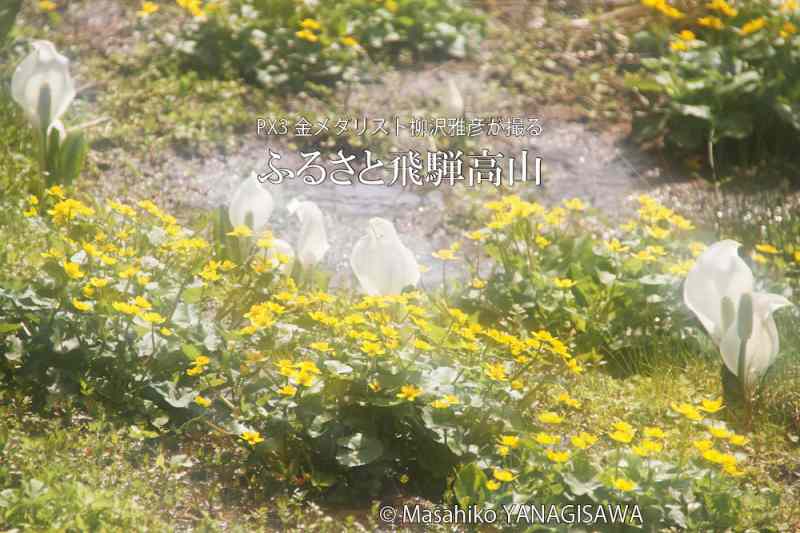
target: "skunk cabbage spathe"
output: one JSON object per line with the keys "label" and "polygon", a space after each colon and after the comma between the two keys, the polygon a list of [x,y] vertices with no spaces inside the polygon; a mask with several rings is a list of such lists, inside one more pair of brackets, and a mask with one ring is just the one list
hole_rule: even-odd
{"label": "skunk cabbage spathe", "polygon": [[287,206],[287,210],[298,217],[300,221],[300,233],[296,248],[296,258],[304,268],[309,268],[320,262],[330,247],[328,242],[323,213],[315,203],[310,201],[300,201],[293,199]]}
{"label": "skunk cabbage spathe", "polygon": [[686,278],[683,295],[686,306],[695,314],[720,350],[725,365],[734,375],[739,376],[739,356],[742,351],[741,323],[747,323],[749,335],[743,350],[744,358],[745,381],[750,382],[762,375],[774,361],[779,351],[779,340],[777,328],[772,313],[779,308],[792,305],[785,297],[775,294],[755,292],[752,271],[738,255],[739,243],[731,240],[723,240],[712,245],[700,255]]}
{"label": "skunk cabbage spathe", "polygon": [[420,272],[418,264],[413,254],[401,241],[393,224],[389,221],[378,217],[370,219],[367,233],[356,242],[351,253],[350,262],[354,273],[363,291],[370,295],[380,295],[399,294],[404,287],[418,284],[420,277]]}

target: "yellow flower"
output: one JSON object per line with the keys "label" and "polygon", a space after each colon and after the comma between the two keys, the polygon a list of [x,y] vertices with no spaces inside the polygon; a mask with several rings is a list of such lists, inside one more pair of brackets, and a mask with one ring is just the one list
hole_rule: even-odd
{"label": "yellow flower", "polygon": [[438,251],[433,253],[433,257],[439,259],[443,261],[456,261],[457,259],[455,255],[455,250],[449,248],[447,249],[442,249]]}
{"label": "yellow flower", "polygon": [[738,14],[738,10],[732,7],[724,0],[713,0],[706,6],[713,10],[719,11],[729,17],[736,17]]}
{"label": "yellow flower", "polygon": [[56,4],[50,0],[42,0],[38,2],[38,6],[41,11],[49,12],[53,11],[57,9],[57,4]]}
{"label": "yellow flower", "polygon": [[737,468],[736,464],[723,464],[723,471],[729,475],[734,477],[738,477],[744,475],[744,471]]}
{"label": "yellow flower", "polygon": [[501,483],[495,480],[488,480],[486,483],[486,487],[489,491],[493,491],[492,492],[497,490],[501,487]]}
{"label": "yellow flower", "polygon": [[506,374],[505,368],[502,363],[497,363],[493,364],[487,364],[484,373],[491,379],[497,381],[507,381],[508,378]]}
{"label": "yellow flower", "polygon": [[497,448],[498,454],[502,457],[506,457],[510,452],[510,448],[506,446],[498,445]]}
{"label": "yellow flower", "polygon": [[689,420],[696,421],[702,420],[703,418],[698,409],[691,405],[686,403],[678,404],[672,403],[671,408],[675,411],[689,419]]}
{"label": "yellow flower", "polygon": [[782,13],[786,13],[790,12],[797,11],[800,4],[798,4],[797,0],[786,0],[781,4],[780,10]]}
{"label": "yellow flower", "polygon": [[729,442],[733,445],[738,446],[742,446],[746,445],[749,441],[749,439],[744,436],[736,434],[734,434],[729,437]]}
{"label": "yellow flower", "polygon": [[780,37],[784,39],[788,39],[789,37],[797,32],[797,29],[796,25],[789,21],[786,21],[783,25],[779,33]]}
{"label": "yellow flower", "polygon": [[751,20],[744,24],[740,30],[740,33],[744,36],[757,32],[764,28],[766,25],[766,20],[763,16],[755,19]]}
{"label": "yellow flower", "polygon": [[239,225],[234,227],[232,231],[227,233],[228,236],[241,237],[248,237],[252,236],[252,230],[248,226],[244,225]]}
{"label": "yellow flower", "polygon": [[698,451],[704,452],[710,450],[713,446],[713,442],[704,438],[703,440],[697,440],[692,442],[692,444]]}
{"label": "yellow flower", "polygon": [[580,198],[572,198],[563,202],[565,207],[570,210],[577,211],[582,211],[586,209],[586,206]]}
{"label": "yellow flower", "polygon": [[657,441],[652,440],[648,439],[643,439],[639,446],[634,446],[633,449],[634,453],[640,456],[644,457],[648,457],[655,454],[661,452],[663,448],[663,444]]}
{"label": "yellow flower", "polygon": [[513,480],[514,476],[512,472],[508,470],[502,469],[498,469],[494,468],[493,471],[493,477],[497,480],[503,482],[509,482]]}
{"label": "yellow flower", "polygon": [[142,315],[142,319],[143,319],[147,322],[152,324],[159,325],[165,322],[167,320],[163,316],[158,313],[154,312],[147,312]]}
{"label": "yellow flower", "polygon": [[622,432],[627,433],[633,434],[636,432],[635,428],[628,423],[624,421],[618,421],[613,424],[614,429]]}
{"label": "yellow flower", "polygon": [[53,206],[53,209],[48,210],[48,214],[53,218],[54,223],[59,224],[72,220],[78,216],[90,217],[94,215],[95,211],[78,200],[70,199],[64,199]]}
{"label": "yellow flower", "polygon": [[715,413],[723,408],[723,402],[722,398],[715,400],[710,400],[706,399],[702,400],[701,405],[699,408],[701,410],[710,413]]}
{"label": "yellow flower", "polygon": [[756,244],[755,249],[759,252],[769,254],[776,254],[780,253],[778,249],[774,246],[770,244]]}
{"label": "yellow flower", "polygon": [[555,412],[543,412],[536,417],[541,422],[545,424],[551,424],[556,425],[562,423],[564,419]]}
{"label": "yellow flower", "polygon": [[581,408],[581,403],[579,400],[572,398],[567,392],[563,392],[556,397],[558,402],[563,403],[570,407],[577,409]]}
{"label": "yellow flower", "polygon": [[187,368],[186,374],[190,376],[195,376],[200,374],[204,371],[205,367],[201,366],[195,366],[188,369]]}
{"label": "yellow flower", "polygon": [[91,279],[90,277],[89,283],[92,287],[97,288],[103,288],[107,286],[109,282],[109,280],[108,279],[92,277]]}
{"label": "yellow flower", "polygon": [[618,239],[615,238],[610,241],[605,241],[606,248],[613,252],[620,253],[628,251],[629,247],[622,245]]}
{"label": "yellow flower", "polygon": [[679,38],[685,41],[691,41],[695,40],[696,36],[695,35],[692,31],[687,30],[683,30],[678,34]]}
{"label": "yellow flower", "polygon": [[200,395],[199,395],[195,397],[194,402],[198,405],[204,408],[206,408],[210,406],[212,402],[211,400]]}
{"label": "yellow flower", "polygon": [[85,273],[80,269],[80,265],[76,263],[69,261],[64,261],[62,265],[65,272],[69,278],[74,279],[80,279],[84,277]]}
{"label": "yellow flower", "polygon": [[661,428],[655,427],[645,427],[643,431],[644,435],[649,438],[658,438],[662,439],[666,438],[666,434]]}
{"label": "yellow flower", "polygon": [[319,41],[319,37],[315,34],[309,30],[303,29],[295,33],[296,36],[301,39],[313,43]]}
{"label": "yellow flower", "polygon": [[613,483],[613,487],[618,490],[624,492],[628,492],[633,490],[637,487],[635,483],[629,480],[622,478],[616,478]]}
{"label": "yellow flower", "polygon": [[488,236],[488,234],[483,232],[479,230],[474,230],[476,231],[469,232],[465,234],[466,238],[470,240],[477,241],[481,241],[485,240]]}
{"label": "yellow flower", "polygon": [[475,289],[481,289],[485,287],[486,286],[486,282],[485,281],[478,278],[474,278],[471,282],[471,287]]}
{"label": "yellow flower", "polygon": [[258,431],[245,431],[241,434],[241,438],[251,445],[256,445],[264,440]]}
{"label": "yellow flower", "polygon": [[397,0],[386,0],[385,5],[386,9],[392,13],[396,13],[398,9],[398,5],[396,1]]}
{"label": "yellow flower", "polygon": [[631,442],[633,438],[633,434],[628,432],[620,431],[614,431],[608,435],[614,440],[622,443],[627,444]]}
{"label": "yellow flower", "polygon": [[284,396],[292,397],[296,394],[297,390],[297,388],[291,385],[287,384],[279,389],[278,393]]}
{"label": "yellow flower", "polygon": [[405,385],[401,387],[400,392],[396,394],[396,398],[403,399],[409,401],[413,401],[424,392],[419,388],[413,385]]}
{"label": "yellow flower", "polygon": [[577,448],[581,449],[585,449],[595,444],[598,440],[596,436],[582,431],[579,435],[571,437],[571,441],[573,445]]}
{"label": "yellow flower", "polygon": [[80,300],[74,298],[73,297],[72,302],[73,307],[79,311],[83,312],[88,311],[92,309],[92,304],[89,302],[80,301]]}
{"label": "yellow flower", "polygon": [[360,349],[370,357],[374,357],[385,354],[385,350],[380,343],[366,340],[361,343]]}
{"label": "yellow flower", "polygon": [[535,441],[540,444],[547,446],[551,446],[556,444],[560,441],[560,437],[548,433],[540,432],[535,437]]}
{"label": "yellow flower", "polygon": [[735,465],[736,459],[733,455],[722,453],[712,448],[706,450],[702,452],[702,457],[708,461],[716,464],[725,465]]}
{"label": "yellow flower", "polygon": [[196,366],[204,366],[209,364],[211,360],[208,356],[200,355],[195,357],[192,364]]}
{"label": "yellow flower", "polygon": [[563,289],[570,288],[576,284],[576,282],[568,278],[553,278],[553,284],[558,288]]}
{"label": "yellow flower", "polygon": [[359,46],[359,44],[357,40],[351,36],[345,36],[341,38],[342,45],[343,43],[345,46],[355,48]]}
{"label": "yellow flower", "polygon": [[682,51],[686,51],[688,48],[684,41],[674,41],[670,43],[670,49],[677,52]]}
{"label": "yellow flower", "polygon": [[518,436],[504,435],[498,439],[499,444],[513,448],[517,448],[520,440]]}
{"label": "yellow flower", "polygon": [[173,335],[173,331],[170,329],[165,327],[161,327],[159,331],[163,336],[168,337]]}
{"label": "yellow flower", "polygon": [[569,460],[570,455],[569,451],[557,452],[553,450],[548,450],[546,455],[549,460],[556,463],[563,463]]}
{"label": "yellow flower", "polygon": [[551,244],[551,241],[540,235],[537,235],[534,240],[535,244],[541,248],[545,248]]}
{"label": "yellow flower", "polygon": [[317,30],[321,29],[321,24],[316,20],[309,18],[305,18],[301,23],[301,28],[308,30]]}
{"label": "yellow flower", "polygon": [[649,226],[645,229],[649,235],[655,239],[660,240],[666,239],[670,234],[670,229],[664,229],[660,227],[656,226]]}
{"label": "yellow flower", "polygon": [[433,346],[426,342],[420,339],[415,339],[414,343],[413,344],[415,348],[421,350],[425,351],[429,351],[433,349]]}
{"label": "yellow flower", "polygon": [[709,427],[709,432],[713,437],[721,439],[727,439],[733,435],[730,431],[723,427]]}
{"label": "yellow flower", "polygon": [[157,12],[159,9],[159,5],[149,1],[144,1],[141,5],[141,9],[137,13],[138,16],[143,18],[148,16],[153,13]]}
{"label": "yellow flower", "polygon": [[327,342],[314,342],[309,345],[310,348],[317,351],[325,353],[332,352],[333,350]]}
{"label": "yellow flower", "polygon": [[408,483],[410,479],[408,475],[406,474],[402,474],[399,478],[399,482],[402,484],[406,484]]}
{"label": "yellow flower", "polygon": [[699,26],[711,28],[717,30],[721,30],[724,26],[722,20],[717,17],[711,16],[699,18],[698,17],[697,22]]}

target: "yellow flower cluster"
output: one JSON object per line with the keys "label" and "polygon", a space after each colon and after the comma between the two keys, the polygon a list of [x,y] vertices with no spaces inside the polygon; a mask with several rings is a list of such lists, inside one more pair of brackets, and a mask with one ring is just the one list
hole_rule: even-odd
{"label": "yellow flower cluster", "polygon": [[685,16],[682,12],[673,6],[672,6],[665,0],[642,0],[642,4],[648,7],[650,7],[658,11],[668,17],[674,19],[679,19]]}
{"label": "yellow flower cluster", "polygon": [[176,3],[182,8],[190,13],[197,18],[202,18],[205,14],[202,8],[201,1],[199,0],[176,0]]}
{"label": "yellow flower cluster", "polygon": [[319,41],[319,36],[313,32],[321,30],[321,24],[317,21],[310,18],[306,18],[300,22],[301,29],[295,33],[297,37],[308,42],[315,43]]}
{"label": "yellow flower cluster", "polygon": [[278,369],[279,374],[283,375],[295,384],[305,387],[311,387],[321,371],[313,361],[307,360],[296,362],[286,359],[281,359],[275,363]]}
{"label": "yellow flower cluster", "polygon": [[713,0],[705,6],[710,9],[721,13],[728,17],[736,17],[738,14],[738,10],[734,8],[725,0]]}

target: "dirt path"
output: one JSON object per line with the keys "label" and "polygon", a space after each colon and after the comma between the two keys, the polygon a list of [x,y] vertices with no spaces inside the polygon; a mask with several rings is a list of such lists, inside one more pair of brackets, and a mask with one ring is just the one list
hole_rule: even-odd
{"label": "dirt path", "polygon": [[[460,63],[416,71],[396,71],[387,73],[382,82],[352,88],[348,97],[350,115],[387,118],[395,116],[453,116],[448,109],[452,95],[446,80],[451,76],[462,95],[468,116],[541,117],[542,135],[530,137],[482,136],[478,142],[479,148],[512,156],[528,150],[530,176],[534,176],[533,157],[540,156],[543,162],[543,185],[517,184],[510,191],[550,205],[568,197],[581,197],[613,219],[627,212],[626,198],[633,193],[651,188],[656,184],[647,178],[658,167],[647,156],[618,142],[613,136],[594,133],[582,124],[549,119],[546,112],[526,109],[520,101],[476,72],[469,71]],[[449,245],[458,235],[449,235],[444,226],[448,200],[456,201],[452,187],[444,184],[439,189],[355,184],[351,186],[335,185],[329,181],[310,186],[297,179],[269,186],[275,197],[277,208],[273,215],[275,233],[294,243],[297,226],[284,207],[294,197],[315,201],[327,216],[331,248],[324,263],[336,273],[334,283],[351,283],[348,257],[354,243],[362,234],[370,217],[379,216],[393,221],[406,244],[430,270],[422,276],[425,284],[437,284],[441,279],[440,263],[431,257],[431,252]],[[254,120],[253,132],[238,152],[230,156],[201,161],[177,160],[168,173],[172,181],[191,182],[197,192],[196,207],[213,207],[227,201],[238,180],[254,171],[264,172],[267,146],[282,155],[278,166],[298,171],[304,160],[279,137],[256,137]],[[396,141],[398,150],[428,150],[428,140],[406,137]],[[392,88],[403,87],[399,93]]]}

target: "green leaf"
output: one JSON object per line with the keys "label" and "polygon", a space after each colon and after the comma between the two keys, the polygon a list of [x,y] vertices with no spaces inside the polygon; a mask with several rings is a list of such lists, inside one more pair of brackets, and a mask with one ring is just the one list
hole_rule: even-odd
{"label": "green leaf", "polygon": [[67,135],[60,147],[59,152],[59,177],[62,183],[68,185],[72,183],[79,175],[82,169],[88,149],[88,145],[83,132],[74,132]]}
{"label": "green leaf", "polygon": [[715,121],[714,136],[714,141],[724,138],[745,139],[752,135],[754,127],[753,116],[749,113],[738,111],[732,111],[725,113]]}
{"label": "green leaf", "polygon": [[755,71],[745,71],[734,76],[731,82],[717,87],[716,94],[719,95],[727,95],[733,93],[739,94],[752,92],[757,89],[761,80],[761,75]]}
{"label": "green leaf", "polygon": [[336,457],[337,461],[342,465],[348,467],[356,467],[371,463],[380,458],[383,453],[383,445],[378,439],[364,435],[363,433],[355,433],[355,434],[337,439],[337,443],[339,447]]}
{"label": "green leaf", "polygon": [[474,505],[478,505],[487,500],[487,491],[486,484],[488,480],[484,472],[475,463],[470,463],[460,470],[453,484],[453,491],[460,506],[465,508]]}
{"label": "green leaf", "polygon": [[189,388],[178,388],[173,382],[163,382],[159,383],[151,384],[151,388],[159,394],[166,403],[176,408],[187,408],[192,401],[195,395],[193,389]]}
{"label": "green leaf", "polygon": [[17,16],[22,6],[22,0],[5,0],[5,6],[0,8],[0,48],[4,44],[14,25]]}
{"label": "green leaf", "polygon": [[677,103],[672,106],[681,115],[698,118],[704,120],[711,120],[711,110],[709,106],[703,105],[695,105],[677,104]]}

